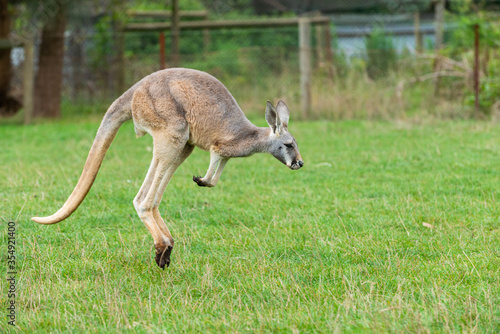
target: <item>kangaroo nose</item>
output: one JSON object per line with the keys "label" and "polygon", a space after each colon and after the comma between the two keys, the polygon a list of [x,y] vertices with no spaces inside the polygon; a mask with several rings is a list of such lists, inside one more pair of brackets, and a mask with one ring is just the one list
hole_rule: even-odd
{"label": "kangaroo nose", "polygon": [[304,164],[305,163],[301,160],[299,160],[298,163],[301,168]]}

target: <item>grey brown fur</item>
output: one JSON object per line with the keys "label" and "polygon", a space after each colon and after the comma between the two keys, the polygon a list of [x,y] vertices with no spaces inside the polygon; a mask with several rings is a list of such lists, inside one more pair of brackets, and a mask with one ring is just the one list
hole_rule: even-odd
{"label": "grey brown fur", "polygon": [[64,205],[53,215],[46,217],[32,217],[34,221],[41,224],[55,224],[70,216],[78,207],[92,186],[106,152],[120,127],[125,121],[133,119],[137,136],[141,136],[148,133],[153,137],[153,158],[144,182],[133,202],[139,216],[152,234],[156,251],[156,262],[162,268],[170,263],[170,254],[174,245],[174,241],[158,210],[162,196],[172,176],[177,168],[190,154],[195,146],[211,152],[210,164],[205,177],[192,177],[199,186],[215,187],[228,160],[233,157],[246,157],[258,152],[269,153],[292,169],[299,169],[303,164],[296,142],[287,129],[289,112],[284,102],[280,100],[275,108],[270,102],[267,103],[266,116],[269,128],[261,128],[254,125],[247,119],[234,99],[225,86],[212,76],[204,72],[188,69],[176,68],[156,72],[144,78],[128,90],[111,105],[104,117],[90,151],[82,174],[75,188]]}

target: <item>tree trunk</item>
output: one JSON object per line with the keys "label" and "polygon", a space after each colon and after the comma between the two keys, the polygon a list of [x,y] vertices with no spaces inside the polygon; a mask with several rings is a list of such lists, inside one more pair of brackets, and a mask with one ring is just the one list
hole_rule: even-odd
{"label": "tree trunk", "polygon": [[[21,108],[21,104],[9,94],[10,88],[10,82],[12,74],[11,61],[10,57],[11,49],[0,49],[0,116],[9,116],[14,114]],[[10,31],[10,19],[8,9],[8,0],[0,0],[0,39],[7,39]]]}
{"label": "tree trunk", "polygon": [[[0,93],[3,98],[6,95],[9,87],[11,74],[11,66],[10,55],[11,49],[0,49]],[[10,27],[10,20],[8,10],[8,0],[0,0],[0,39],[7,39]]]}
{"label": "tree trunk", "polygon": [[55,118],[60,116],[61,89],[62,87],[62,75],[64,48],[64,34],[66,23],[66,8],[61,5],[58,9],[56,16],[45,25],[42,32],[42,36],[39,54],[39,68],[35,83],[35,102],[34,117],[50,117]]}

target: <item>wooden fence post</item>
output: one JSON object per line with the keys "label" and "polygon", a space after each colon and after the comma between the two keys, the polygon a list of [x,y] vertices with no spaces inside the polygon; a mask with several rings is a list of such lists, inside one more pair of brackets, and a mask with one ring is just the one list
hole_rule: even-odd
{"label": "wooden fence post", "polygon": [[[207,58],[210,51],[210,41],[211,43],[210,31],[208,28],[204,28],[206,29],[203,29],[203,54],[205,59]],[[207,13],[204,18],[204,20],[208,20],[208,13]]]}
{"label": "wooden fence post", "polygon": [[418,11],[414,13],[414,33],[415,45],[415,49],[417,53],[421,53],[423,49],[422,40],[422,35],[420,32],[420,11],[419,13]]}
{"label": "wooden fence post", "polygon": [[204,47],[203,48],[203,53],[205,58],[207,57],[210,50],[210,30],[208,29],[203,29],[203,43]]}
{"label": "wooden fence post", "polygon": [[[443,41],[444,21],[444,12],[445,0],[436,0],[435,7],[435,44],[436,58],[434,64],[434,68],[435,72],[441,71],[441,61],[442,63],[441,57],[438,52],[441,49]],[[440,83],[440,78],[436,77],[434,80],[435,90],[434,92],[436,97],[439,93]]]}
{"label": "wooden fence post", "polygon": [[479,24],[475,23],[477,24],[474,24],[474,67],[473,72],[475,100],[475,117],[479,119],[479,110],[480,106],[479,101],[480,79],[479,76]]}
{"label": "wooden fence post", "polygon": [[24,56],[23,91],[24,119],[24,124],[28,124],[31,123],[33,117],[34,107],[33,98],[34,100],[34,41],[30,39],[24,43]]}
{"label": "wooden fence post", "polygon": [[299,52],[300,74],[301,105],[302,116],[304,119],[308,117],[311,107],[311,37],[310,39],[311,31],[310,27],[311,25],[310,18],[304,17],[299,19]]}
{"label": "wooden fence post", "polygon": [[324,62],[325,58],[324,45],[325,40],[322,38],[323,34],[323,25],[318,24],[316,25],[315,26],[315,32],[316,52],[315,66],[316,68],[320,67],[320,64]]}
{"label": "wooden fence post", "polygon": [[179,5],[179,0],[172,0],[172,18],[171,25],[172,47],[171,54],[172,54],[171,58],[173,67],[178,67],[180,63],[179,47],[180,33],[180,28]]}
{"label": "wooden fence post", "polygon": [[445,0],[437,0],[435,10],[435,48],[436,50],[440,50],[442,46],[443,41],[444,21],[444,14]]}

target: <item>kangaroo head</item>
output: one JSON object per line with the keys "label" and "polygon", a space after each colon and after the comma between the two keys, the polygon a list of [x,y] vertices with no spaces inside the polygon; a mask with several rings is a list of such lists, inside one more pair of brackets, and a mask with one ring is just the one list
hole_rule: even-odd
{"label": "kangaroo head", "polygon": [[268,152],[291,169],[295,170],[299,169],[304,165],[295,138],[288,132],[289,110],[286,104],[281,100],[279,100],[275,108],[269,100],[267,104],[265,116],[267,122],[271,128],[271,134],[268,146]]}

